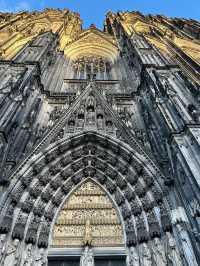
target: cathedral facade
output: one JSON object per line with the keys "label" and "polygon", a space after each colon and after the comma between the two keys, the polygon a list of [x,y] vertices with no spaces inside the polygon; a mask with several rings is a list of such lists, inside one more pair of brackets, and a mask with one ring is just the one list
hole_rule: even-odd
{"label": "cathedral facade", "polygon": [[106,13],[103,31],[92,25],[87,29],[83,29],[80,15],[66,9],[62,10],[47,9],[41,12],[0,13],[0,168],[0,265],[7,266],[161,266],[200,265],[200,25],[198,21],[158,16],[145,16],[138,12]]}

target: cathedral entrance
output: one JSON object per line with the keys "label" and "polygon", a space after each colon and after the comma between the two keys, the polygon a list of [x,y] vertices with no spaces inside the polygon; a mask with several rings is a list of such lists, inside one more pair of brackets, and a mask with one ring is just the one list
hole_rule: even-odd
{"label": "cathedral entrance", "polygon": [[[109,197],[108,193],[98,184],[91,179],[87,179],[76,189],[75,189],[64,203],[60,211],[59,211],[53,231],[53,237],[49,255],[48,266],[99,266],[121,266],[125,265],[125,254],[123,230],[118,211],[116,207]],[[124,255],[119,257],[119,252]]]}
{"label": "cathedral entrance", "polygon": [[[95,266],[126,266],[125,259],[121,258],[114,258],[102,259],[98,258],[94,260],[95,264]],[[57,259],[53,260],[49,260],[48,266],[78,266],[80,265],[80,261],[77,259],[66,259],[64,260],[60,259]]]}

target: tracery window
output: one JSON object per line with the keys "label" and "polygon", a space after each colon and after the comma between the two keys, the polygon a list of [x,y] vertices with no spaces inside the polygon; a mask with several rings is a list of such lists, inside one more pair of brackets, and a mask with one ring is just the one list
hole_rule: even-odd
{"label": "tracery window", "polygon": [[93,79],[106,80],[111,79],[111,64],[105,58],[99,57],[87,56],[89,57],[84,56],[80,58],[79,58],[73,62],[74,76],[74,78],[79,79]]}

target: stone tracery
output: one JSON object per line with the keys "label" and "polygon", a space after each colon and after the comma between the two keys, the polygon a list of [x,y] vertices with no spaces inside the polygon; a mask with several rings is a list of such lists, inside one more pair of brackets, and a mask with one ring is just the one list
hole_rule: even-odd
{"label": "stone tracery", "polygon": [[[1,264],[38,265],[46,265],[48,252],[56,249],[55,245],[67,249],[69,241],[65,238],[60,245],[57,240],[64,235],[60,227],[66,226],[65,234],[73,239],[69,246],[83,247],[79,250],[80,264],[94,266],[99,251],[98,247],[110,247],[113,253],[115,244],[127,259],[127,265],[182,265],[193,261],[194,266],[199,262],[198,231],[199,206],[198,202],[199,142],[198,117],[199,113],[198,70],[198,58],[193,55],[193,51],[198,48],[198,44],[192,44],[188,31],[194,35],[191,23],[187,21],[175,21],[159,16],[144,16],[138,12],[129,12],[107,13],[104,32],[100,31],[93,24],[88,30],[82,30],[80,16],[68,10],[50,10],[39,13],[26,13],[2,16],[0,34],[4,40],[0,43],[1,57],[12,60],[0,62],[0,72],[2,80],[0,90],[0,127],[1,154],[0,161],[1,172],[0,181],[2,188],[0,203],[0,244]],[[89,195],[85,186],[95,184],[95,191],[101,191],[96,195],[93,190]],[[91,241],[93,231],[99,234],[94,235],[95,240]],[[177,30],[180,25],[189,27]],[[69,232],[73,225],[74,233]],[[59,218],[59,212],[63,217]]]}

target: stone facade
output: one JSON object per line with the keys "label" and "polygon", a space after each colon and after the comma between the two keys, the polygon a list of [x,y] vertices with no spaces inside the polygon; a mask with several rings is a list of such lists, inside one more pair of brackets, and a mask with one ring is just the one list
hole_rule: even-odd
{"label": "stone facade", "polygon": [[[55,223],[68,197],[85,183],[90,181],[101,187],[115,208],[123,233],[123,245],[127,266],[136,265],[200,265],[200,202],[200,176],[200,73],[200,25],[197,21],[156,16],[144,16],[137,12],[129,12],[107,13],[104,25],[104,31],[100,31],[93,24],[88,30],[83,30],[79,14],[66,10],[47,9],[42,12],[23,12],[16,14],[0,13],[0,47],[1,51],[0,70],[1,81],[0,88],[0,188],[0,265],[8,266],[19,265],[47,265],[47,257],[52,241]],[[95,247],[86,246],[81,257],[81,264],[94,265]]]}

